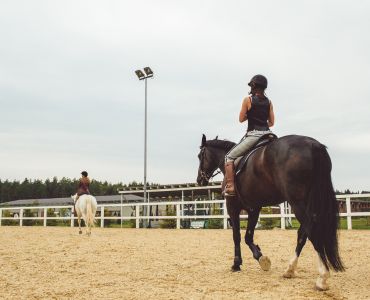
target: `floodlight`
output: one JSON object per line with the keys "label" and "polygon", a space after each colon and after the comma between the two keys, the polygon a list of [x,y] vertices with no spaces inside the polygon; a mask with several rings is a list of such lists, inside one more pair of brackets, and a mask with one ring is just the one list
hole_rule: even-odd
{"label": "floodlight", "polygon": [[135,72],[139,79],[140,80],[144,79],[145,77],[144,73],[140,70],[136,70]]}
{"label": "floodlight", "polygon": [[148,77],[152,77],[154,75],[153,72],[150,67],[146,67],[145,66],[144,71],[147,76]]}

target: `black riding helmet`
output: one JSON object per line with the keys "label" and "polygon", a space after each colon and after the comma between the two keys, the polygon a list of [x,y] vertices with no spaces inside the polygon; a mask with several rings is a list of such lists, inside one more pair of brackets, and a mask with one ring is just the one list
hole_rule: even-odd
{"label": "black riding helmet", "polygon": [[86,171],[82,171],[81,174],[82,175],[86,177],[88,176],[88,173]]}
{"label": "black riding helmet", "polygon": [[248,84],[250,86],[253,88],[253,87],[257,86],[262,88],[265,89],[267,88],[268,82],[266,77],[262,75],[255,75],[250,81]]}

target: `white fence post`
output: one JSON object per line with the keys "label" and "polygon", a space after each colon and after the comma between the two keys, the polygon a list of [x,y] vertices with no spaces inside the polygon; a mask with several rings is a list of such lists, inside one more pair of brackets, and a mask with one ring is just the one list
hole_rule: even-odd
{"label": "white fence post", "polygon": [[[183,203],[184,201],[184,192],[182,189],[181,193],[182,191],[181,198],[181,202]],[[181,215],[184,216],[184,203],[183,205],[182,203],[181,211]]]}
{"label": "white fence post", "polygon": [[46,227],[47,225],[47,208],[44,208],[43,211],[43,226]]}
{"label": "white fence post", "polygon": [[227,218],[228,214],[227,216],[226,200],[224,200],[223,207],[223,228],[226,229],[228,228],[227,223]]}
{"label": "white fence post", "polygon": [[181,225],[180,227],[180,204],[176,204],[176,228],[179,229],[180,229]]}
{"label": "white fence post", "polygon": [[346,197],[346,204],[347,220],[347,229],[350,230],[352,229],[352,225],[351,212],[351,206],[350,197]]}
{"label": "white fence post", "polygon": [[23,226],[23,211],[24,211],[22,207],[20,210],[20,217],[19,215],[20,219],[20,226]]}
{"label": "white fence post", "polygon": [[136,224],[136,228],[140,228],[140,219],[139,221],[140,213],[140,206],[138,205],[136,205],[135,208]]}
{"label": "white fence post", "polygon": [[104,228],[104,206],[101,206],[101,228]]}
{"label": "white fence post", "polygon": [[285,204],[284,202],[279,204],[280,208],[281,220],[281,229],[285,229],[286,228],[285,223]]}
{"label": "white fence post", "polygon": [[[291,205],[289,203],[285,203],[287,204],[287,214],[291,215],[292,214],[291,209]],[[290,215],[288,218],[288,222],[287,222],[290,227],[292,227],[292,218]]]}

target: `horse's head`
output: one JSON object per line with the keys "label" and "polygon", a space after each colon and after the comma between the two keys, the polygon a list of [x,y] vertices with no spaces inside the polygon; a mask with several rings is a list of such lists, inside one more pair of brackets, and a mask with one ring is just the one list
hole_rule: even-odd
{"label": "horse's head", "polygon": [[198,170],[197,183],[202,186],[204,186],[208,184],[210,179],[215,171],[218,169],[219,165],[219,161],[216,156],[212,151],[211,147],[207,147],[206,138],[206,137],[203,133],[200,149],[201,149],[198,155],[199,161],[199,166]]}

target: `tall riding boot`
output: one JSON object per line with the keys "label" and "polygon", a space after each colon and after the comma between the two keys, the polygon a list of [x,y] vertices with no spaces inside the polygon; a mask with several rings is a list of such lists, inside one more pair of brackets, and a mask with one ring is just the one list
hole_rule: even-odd
{"label": "tall riding boot", "polygon": [[234,162],[232,161],[225,163],[225,170],[226,184],[224,192],[225,197],[226,196],[235,196],[235,188],[234,181],[235,173]]}

